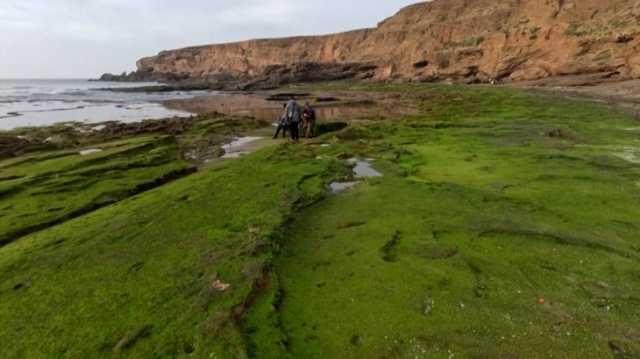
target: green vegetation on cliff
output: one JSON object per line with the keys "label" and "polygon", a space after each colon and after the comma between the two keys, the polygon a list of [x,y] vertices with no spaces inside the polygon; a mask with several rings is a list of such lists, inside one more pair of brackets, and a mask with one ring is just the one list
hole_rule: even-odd
{"label": "green vegetation on cliff", "polygon": [[[107,357],[298,358],[631,358],[640,356],[640,265],[640,184],[640,137],[637,120],[623,113],[585,101],[559,99],[547,94],[498,88],[326,84],[321,89],[395,92],[419,102],[420,115],[355,125],[304,144],[274,146],[234,161],[219,162],[187,177],[17,240],[0,248],[0,340],[1,357]],[[359,186],[338,194],[327,193],[327,183],[337,178],[351,179],[347,158],[368,158],[384,177],[365,179]],[[1,189],[10,188],[22,173],[36,173],[29,158],[56,155],[52,151],[2,162]],[[127,171],[125,183],[143,183],[185,164],[180,158],[165,164],[155,163],[140,179]],[[47,174],[59,160],[72,171],[88,171],[99,164],[81,164],[64,157],[41,162],[37,170]],[[94,179],[108,190],[76,194],[73,204],[111,191],[111,177]],[[24,197],[10,213],[17,218],[36,206]],[[140,137],[134,141],[172,148],[159,137]],[[136,162],[136,157],[113,156],[112,161]],[[1,197],[0,209],[13,205],[9,197]]]}

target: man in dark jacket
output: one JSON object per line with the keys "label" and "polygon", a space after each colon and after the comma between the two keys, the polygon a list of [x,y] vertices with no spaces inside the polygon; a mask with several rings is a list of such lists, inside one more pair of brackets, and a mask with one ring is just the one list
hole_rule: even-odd
{"label": "man in dark jacket", "polygon": [[301,112],[300,107],[293,97],[287,104],[285,111],[286,117],[290,126],[291,138],[294,142],[299,142],[299,129],[301,116]]}

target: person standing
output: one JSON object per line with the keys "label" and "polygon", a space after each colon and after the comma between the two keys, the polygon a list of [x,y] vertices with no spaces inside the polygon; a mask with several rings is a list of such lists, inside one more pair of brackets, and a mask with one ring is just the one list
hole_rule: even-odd
{"label": "person standing", "polygon": [[297,142],[299,141],[299,130],[301,115],[300,107],[294,98],[293,98],[287,103],[285,112],[290,128],[291,137],[292,141]]}
{"label": "person standing", "polygon": [[289,129],[289,125],[286,111],[287,103],[283,104],[283,111],[279,119],[278,120],[278,126],[275,134],[272,138],[277,139],[282,130],[282,134],[283,138],[287,137],[287,130]]}
{"label": "person standing", "polygon": [[314,108],[310,106],[309,102],[307,102],[303,111],[303,116],[305,124],[304,130],[305,132],[304,134],[305,138],[311,138],[315,136],[316,117],[316,113]]}

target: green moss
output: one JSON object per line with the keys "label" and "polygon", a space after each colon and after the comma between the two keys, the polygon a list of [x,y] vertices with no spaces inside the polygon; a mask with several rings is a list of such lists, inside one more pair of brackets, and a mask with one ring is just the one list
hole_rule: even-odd
{"label": "green moss", "polygon": [[[13,344],[1,348],[3,357],[45,356],[49,355],[107,357],[117,350],[135,357],[172,356],[192,351],[199,357],[243,357],[245,347],[233,314],[253,290],[253,284],[269,261],[271,241],[288,217],[293,206],[306,196],[305,189],[298,186],[311,173],[324,173],[328,162],[315,160],[298,163],[268,160],[274,151],[267,151],[245,159],[225,163],[160,188],[15,242],[0,249],[0,296],[1,342]],[[220,292],[211,287],[216,278],[232,285],[228,291]],[[135,335],[144,327],[145,336]]]}
{"label": "green moss", "polygon": [[[639,259],[635,237],[640,195],[633,184],[639,173],[636,165],[616,159],[613,148],[637,141],[622,131],[634,121],[614,110],[580,101],[562,100],[538,93],[484,88],[433,87],[433,95],[422,103],[423,115],[396,123],[392,132],[386,123],[368,126],[368,133],[386,133],[385,137],[367,136],[366,150],[356,140],[343,146],[355,146],[376,159],[385,176],[305,209],[291,225],[277,263],[283,297],[279,306],[279,329],[287,339],[287,354],[294,358],[427,357],[536,357],[543,347],[545,355],[596,358],[612,356],[612,344],[626,355],[638,355],[639,347],[617,341],[638,329],[639,318],[634,306],[640,293],[629,280]],[[570,128],[582,143],[546,136],[550,128]],[[401,92],[412,87],[397,87]]]}
{"label": "green moss", "polygon": [[[631,156],[638,147],[635,119],[617,110],[581,100],[569,100],[538,92],[489,87],[330,83],[310,87],[325,90],[395,92],[418,103],[420,114],[389,121],[376,121],[325,134],[313,142],[272,147],[235,161],[218,163],[197,173],[0,247],[0,337],[1,357],[110,357],[118,354],[130,357],[267,358],[428,358],[574,357],[587,358],[638,357],[640,250],[637,240],[640,196],[637,185],[640,169]],[[147,137],[115,144],[93,159],[79,159],[69,151],[46,152],[1,162],[0,211],[10,211],[16,197],[34,177],[47,179],[48,189],[83,187],[84,183],[69,183],[52,175],[60,171],[94,180],[93,186],[107,186],[109,170],[120,163],[139,163],[144,173],[119,169],[125,178],[150,178],[150,168],[163,168],[182,140]],[[369,158],[385,177],[368,179],[355,188],[336,195],[326,195],[326,182],[341,178],[352,179],[346,159],[353,157]],[[183,139],[194,144],[201,136]]]}
{"label": "green moss", "polygon": [[78,216],[189,173],[189,164],[181,160],[174,142],[168,137],[142,137],[134,139],[101,144],[97,146],[102,152],[82,156],[77,150],[64,150],[55,152],[37,153],[0,162],[4,177],[13,179],[0,181],[0,193],[3,202],[11,204],[9,208],[0,209],[3,220],[0,224],[0,243],[8,243],[24,235]]}

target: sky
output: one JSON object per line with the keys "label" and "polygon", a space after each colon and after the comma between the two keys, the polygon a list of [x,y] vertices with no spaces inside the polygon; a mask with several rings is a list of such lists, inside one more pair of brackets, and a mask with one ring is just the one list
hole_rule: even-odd
{"label": "sky", "polygon": [[189,46],[259,38],[322,34],[374,26],[380,21],[392,15],[402,7],[420,0],[119,0],[0,0],[0,78],[94,78],[106,72],[117,73],[134,70],[136,60],[165,50]]}

